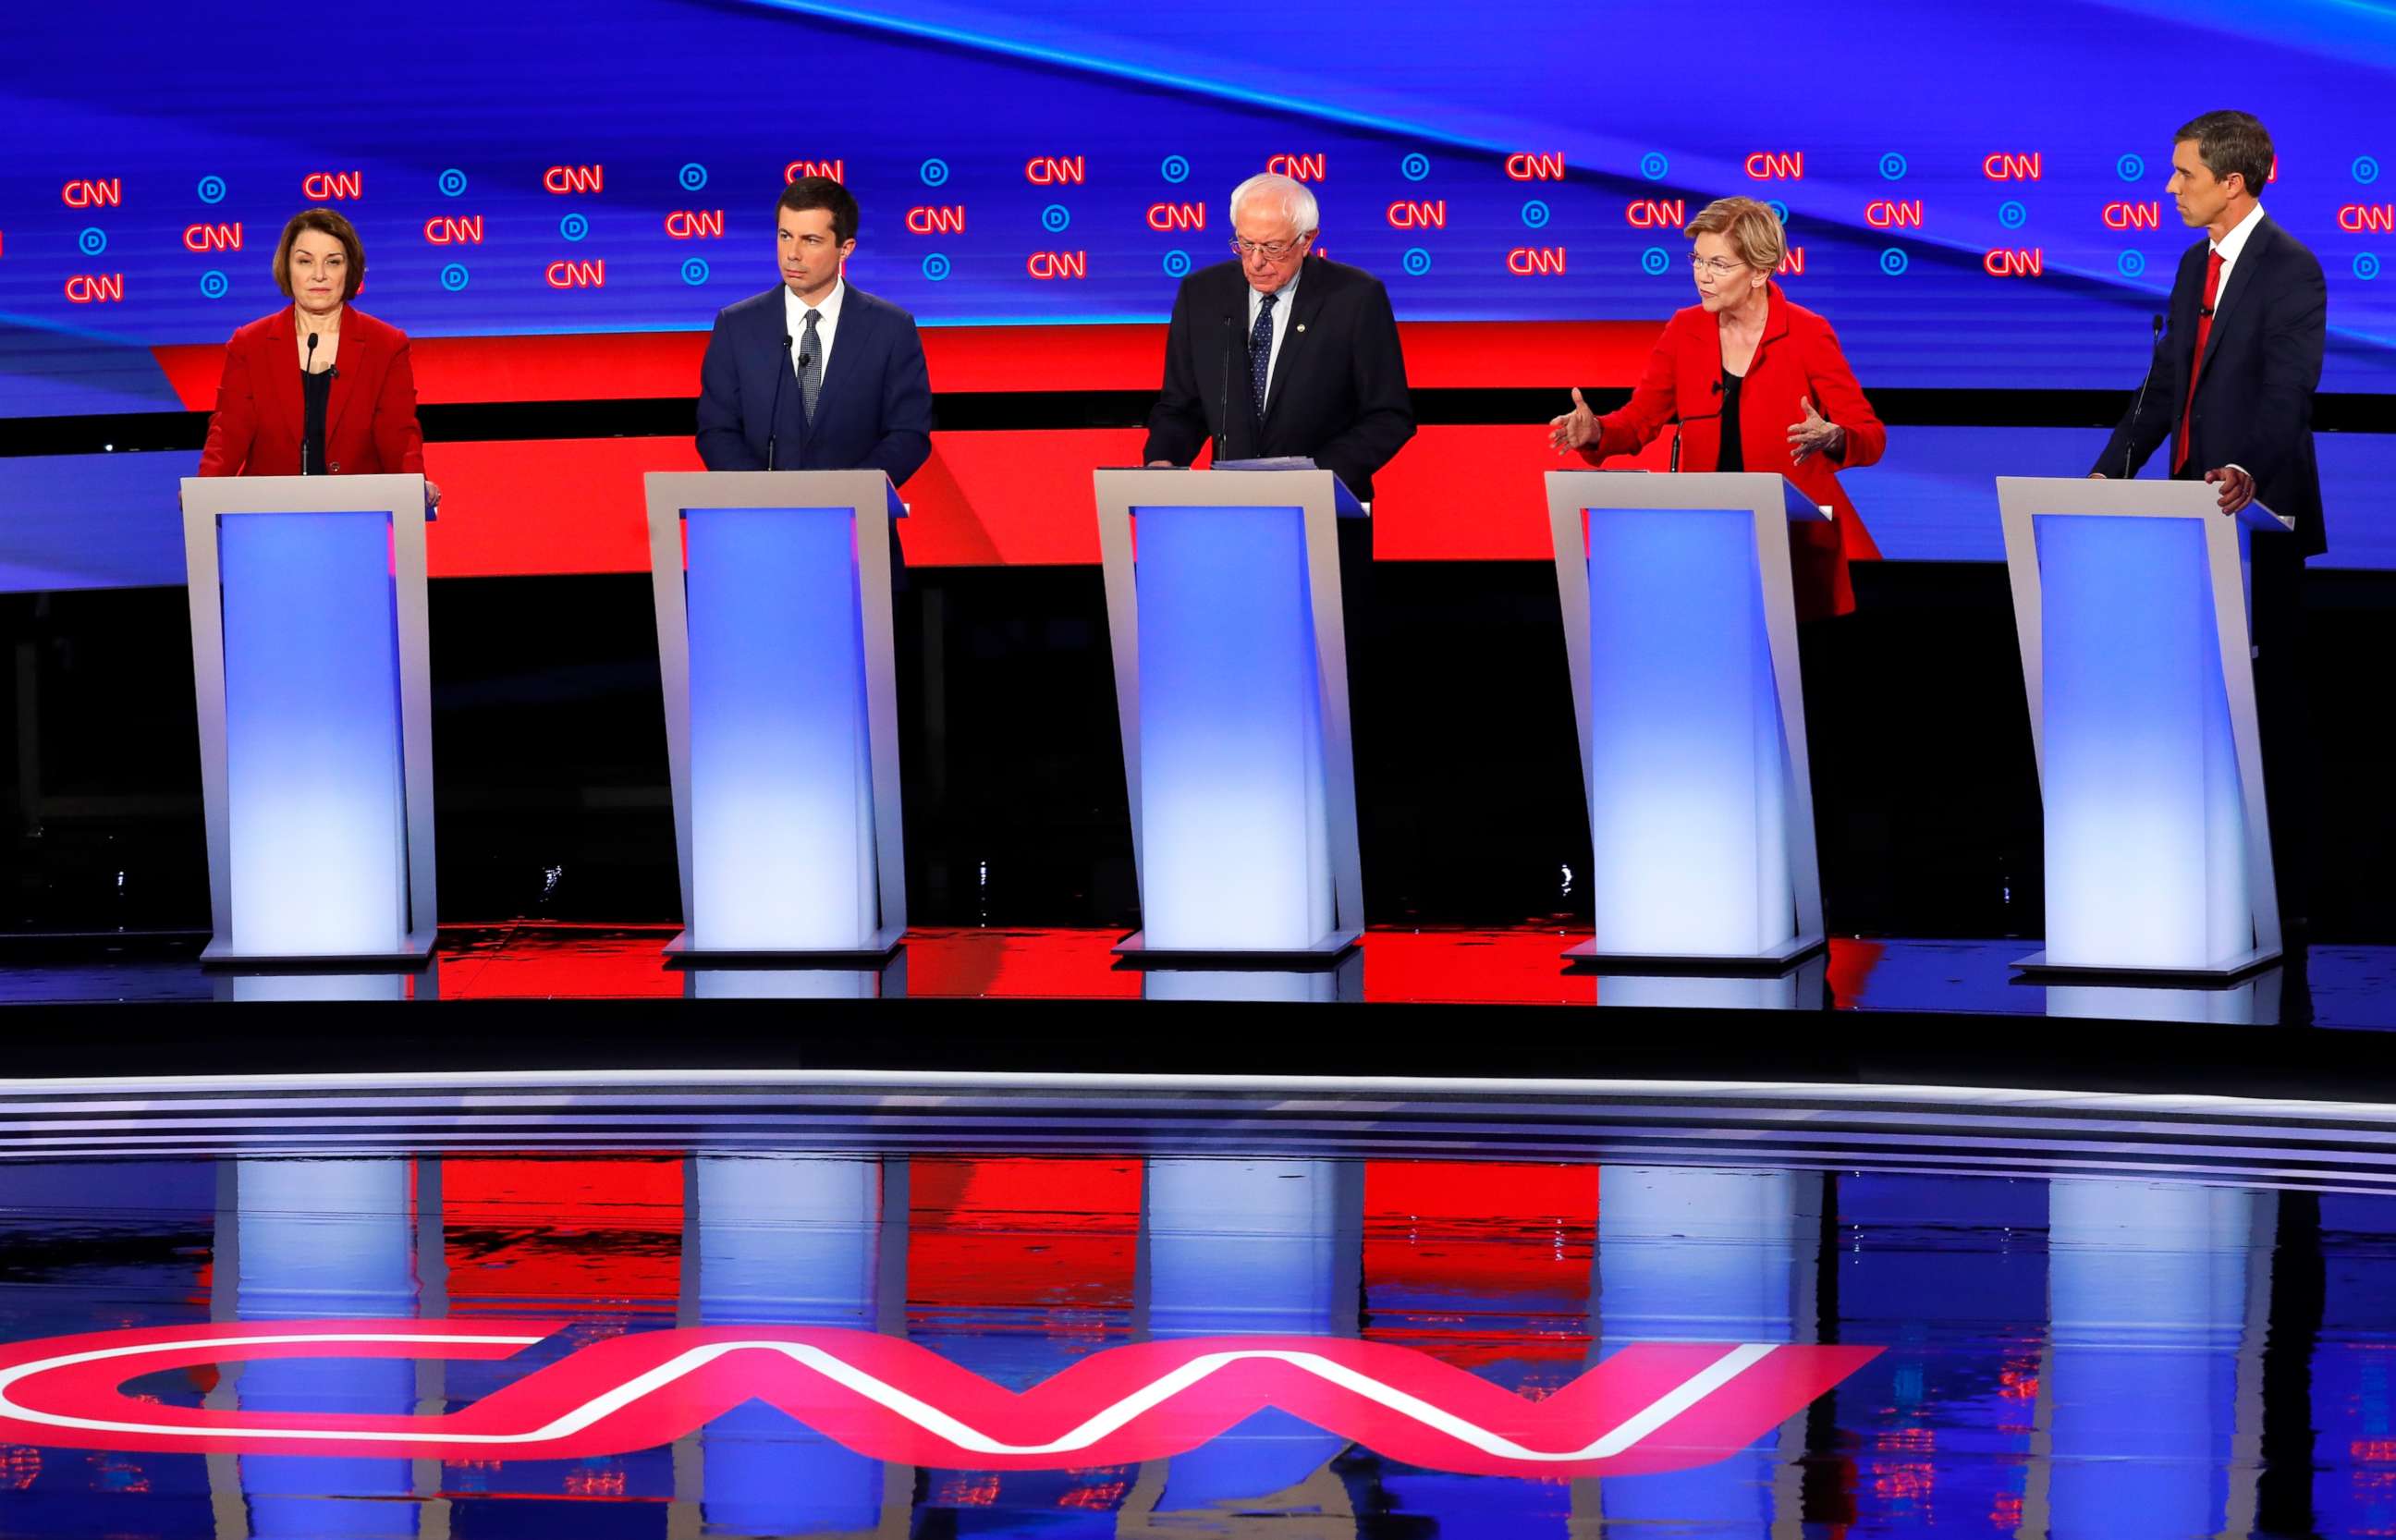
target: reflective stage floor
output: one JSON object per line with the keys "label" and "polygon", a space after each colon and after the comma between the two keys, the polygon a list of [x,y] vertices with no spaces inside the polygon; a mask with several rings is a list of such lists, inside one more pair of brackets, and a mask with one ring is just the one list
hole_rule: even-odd
{"label": "reflective stage floor", "polygon": [[203,975],[188,937],[17,946],[4,976],[10,1056],[0,1075],[0,1536],[1388,1536],[2337,1535],[2396,1533],[2396,951],[2331,948],[2229,990],[2079,990],[2014,983],[2007,964],[2035,943],[1851,942],[1785,979],[1591,976],[1564,971],[1555,931],[1377,932],[1345,969],[1311,976],[1125,971],[1100,932],[925,932],[883,971],[684,973],[660,965],[661,932],[515,926],[447,933],[436,966],[414,976]]}

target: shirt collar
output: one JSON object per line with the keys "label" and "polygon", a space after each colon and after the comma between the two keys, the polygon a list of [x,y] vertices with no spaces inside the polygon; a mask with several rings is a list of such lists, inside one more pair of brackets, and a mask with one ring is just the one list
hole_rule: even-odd
{"label": "shirt collar", "polygon": [[812,306],[804,302],[784,284],[783,290],[787,316],[790,320],[792,335],[795,338],[803,325],[806,311],[813,308],[820,312],[819,326],[836,325],[839,320],[845,291],[845,282],[844,277],[836,279],[833,286],[821,301]]}
{"label": "shirt collar", "polygon": [[2218,241],[2212,244],[2212,249],[2219,254],[2225,265],[2236,262],[2265,211],[2259,203]]}
{"label": "shirt collar", "polygon": [[[1272,292],[1276,301],[1276,313],[1287,310],[1293,301],[1304,271],[1301,264],[1300,269],[1280,288]],[[1264,295],[1249,285],[1250,305],[1252,312],[1259,307]]]}

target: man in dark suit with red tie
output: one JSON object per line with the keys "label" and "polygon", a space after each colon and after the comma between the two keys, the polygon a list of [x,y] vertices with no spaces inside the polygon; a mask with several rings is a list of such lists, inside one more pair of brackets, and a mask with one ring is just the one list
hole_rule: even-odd
{"label": "man in dark suit with red tie", "polygon": [[2304,699],[2302,582],[2304,560],[2327,549],[2312,432],[2313,402],[2324,354],[2326,295],[2323,268],[2309,250],[2264,213],[2259,198],[2276,160],[2269,132],[2253,114],[2225,111],[2203,113],[2176,132],[2170,189],[2184,222],[2207,233],[2183,256],[2171,296],[2168,326],[2139,396],[2110,437],[2091,475],[2129,477],[2169,438],[2173,476],[2215,484],[2225,515],[2256,500],[2295,524],[2288,535],[2259,534],[2252,542],[2252,600],[2256,691],[2281,907],[2292,923],[2304,916],[2309,861],[2310,761]]}

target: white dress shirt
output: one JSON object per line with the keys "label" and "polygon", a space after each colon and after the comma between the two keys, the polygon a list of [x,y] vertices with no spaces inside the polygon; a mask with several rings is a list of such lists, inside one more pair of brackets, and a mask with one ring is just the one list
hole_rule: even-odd
{"label": "white dress shirt", "polygon": [[[1271,317],[1271,336],[1267,372],[1267,395],[1270,400],[1272,374],[1287,331],[1300,276],[1295,272],[1288,282],[1273,293],[1277,296]],[[1256,321],[1265,295],[1251,286],[1248,295],[1246,337],[1252,338]]]}
{"label": "white dress shirt", "polygon": [[2214,320],[2218,325],[2223,304],[2230,291],[2230,277],[2249,238],[2265,214],[2259,203],[2220,239],[2210,244],[2211,250],[2218,254],[2222,260]]}
{"label": "white dress shirt", "polygon": [[805,313],[810,308],[819,311],[817,333],[821,352],[818,360],[819,378],[827,378],[828,366],[845,290],[845,279],[836,279],[831,290],[819,303],[809,306],[785,285],[783,290],[788,334],[791,339],[791,357],[795,378],[804,340]]}

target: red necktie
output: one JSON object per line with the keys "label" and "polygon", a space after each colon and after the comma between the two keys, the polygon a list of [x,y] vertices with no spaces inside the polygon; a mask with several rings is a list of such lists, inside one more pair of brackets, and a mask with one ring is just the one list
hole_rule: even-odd
{"label": "red necktie", "polygon": [[2179,427],[2177,443],[2171,472],[2176,476],[2186,465],[2190,454],[2190,425],[2193,398],[2202,370],[2224,264],[2222,256],[2217,247],[2209,253],[2205,287],[2199,317],[2190,381]]}

